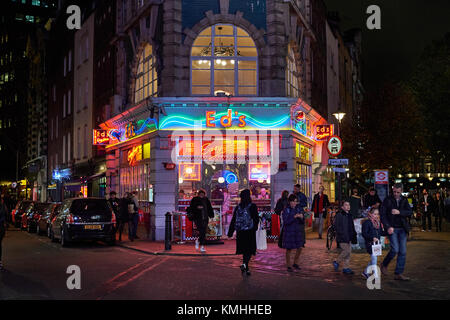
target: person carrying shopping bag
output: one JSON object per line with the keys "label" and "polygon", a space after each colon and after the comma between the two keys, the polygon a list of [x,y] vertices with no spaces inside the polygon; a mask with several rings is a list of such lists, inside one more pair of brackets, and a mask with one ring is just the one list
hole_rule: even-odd
{"label": "person carrying shopping bag", "polygon": [[[371,208],[368,214],[368,219],[362,223],[362,235],[365,240],[365,244],[367,252],[372,257],[367,267],[362,274],[364,278],[368,279],[369,275],[369,267],[373,266],[377,267],[377,257],[382,252],[373,252],[373,245],[379,245],[381,237],[383,234],[383,227],[381,223],[380,218],[379,210],[376,208]],[[381,245],[379,248],[381,249]]]}
{"label": "person carrying shopping bag", "polygon": [[252,203],[250,190],[246,189],[240,193],[240,203],[235,207],[232,219],[229,228],[227,236],[231,239],[236,230],[236,254],[243,254],[243,262],[240,267],[242,274],[250,275],[249,264],[251,256],[256,254],[257,245],[256,242],[256,232],[258,228],[259,221],[259,217],[256,204]]}
{"label": "person carrying shopping bag", "polygon": [[[300,271],[300,268],[298,264],[301,252],[305,244],[305,226],[304,211],[298,204],[298,199],[295,194],[291,194],[288,199],[289,201],[289,206],[284,209],[282,216],[283,223],[282,242],[282,248],[286,249],[286,261],[287,271],[292,272],[294,268]],[[296,251],[293,264],[291,266],[291,254],[293,249],[296,249]]]}

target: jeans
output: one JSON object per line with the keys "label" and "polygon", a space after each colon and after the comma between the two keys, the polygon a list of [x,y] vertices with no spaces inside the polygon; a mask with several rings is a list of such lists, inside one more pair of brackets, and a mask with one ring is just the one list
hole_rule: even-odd
{"label": "jeans", "polygon": [[[423,230],[432,230],[432,223],[431,212],[423,212],[422,217],[422,228]],[[428,229],[427,228],[427,221],[428,223]]]}
{"label": "jeans", "polygon": [[371,255],[371,259],[365,271],[367,275],[368,273],[369,275],[369,267],[371,266],[375,266],[376,268],[377,264],[377,256],[373,255]]}
{"label": "jeans", "polygon": [[316,227],[318,224],[318,233],[319,237],[322,237],[323,229],[324,219],[322,215],[323,214],[319,214],[319,217],[315,219]]}
{"label": "jeans", "polygon": [[392,235],[389,235],[389,238],[391,249],[390,251],[383,261],[383,266],[387,267],[393,258],[397,255],[397,263],[395,273],[397,275],[403,274],[406,262],[406,251],[407,235],[406,231],[402,228],[394,228],[394,231]]}
{"label": "jeans", "polygon": [[201,246],[206,245],[206,234],[208,223],[208,221],[204,221],[200,220],[195,222],[197,229],[199,233],[199,242]]}
{"label": "jeans", "polygon": [[139,213],[138,215],[137,213],[132,216],[128,223],[129,229],[129,236],[130,240],[134,239],[136,238],[137,230],[139,219]]}
{"label": "jeans", "polygon": [[441,215],[437,215],[436,217],[435,215],[435,220],[436,232],[438,232],[442,231],[442,217]]}

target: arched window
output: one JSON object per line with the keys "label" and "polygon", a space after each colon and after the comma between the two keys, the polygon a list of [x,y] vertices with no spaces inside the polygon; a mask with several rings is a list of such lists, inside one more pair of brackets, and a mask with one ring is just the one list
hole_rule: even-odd
{"label": "arched window", "polygon": [[299,89],[297,67],[295,62],[295,58],[293,49],[292,48],[290,44],[288,47],[288,55],[286,61],[287,65],[286,72],[286,96],[291,97],[299,97]]}
{"label": "arched window", "polygon": [[233,25],[219,24],[207,28],[201,32],[194,42],[191,53],[191,91],[192,95],[202,95],[213,96],[223,94],[237,96],[254,96],[258,94],[258,71],[257,50],[254,42],[247,32],[240,28]]}
{"label": "arched window", "polygon": [[157,75],[155,67],[155,59],[152,53],[152,47],[150,44],[146,44],[139,58],[138,66],[136,75],[135,86],[135,95],[134,99],[135,103],[138,103],[146,98],[150,96],[157,96],[157,88],[158,84],[157,79]]}

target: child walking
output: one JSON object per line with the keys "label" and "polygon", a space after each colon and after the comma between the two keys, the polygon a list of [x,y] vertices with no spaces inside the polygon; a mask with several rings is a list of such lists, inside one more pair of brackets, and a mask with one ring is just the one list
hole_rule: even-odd
{"label": "child walking", "polygon": [[371,208],[368,214],[368,219],[362,223],[362,235],[365,240],[366,251],[370,254],[371,258],[369,263],[366,269],[362,273],[363,277],[367,279],[369,276],[369,266],[377,266],[377,256],[374,255],[372,251],[372,244],[380,241],[382,234],[382,225],[380,221],[380,216],[378,208]]}

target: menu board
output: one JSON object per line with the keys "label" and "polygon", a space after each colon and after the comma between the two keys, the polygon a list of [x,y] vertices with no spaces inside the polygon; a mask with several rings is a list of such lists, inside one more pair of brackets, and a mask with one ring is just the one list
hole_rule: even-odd
{"label": "menu board", "polygon": [[206,235],[208,237],[220,237],[223,235],[222,232],[222,223],[221,210],[221,206],[212,206],[214,211],[214,218],[210,218],[209,221],[207,230]]}

